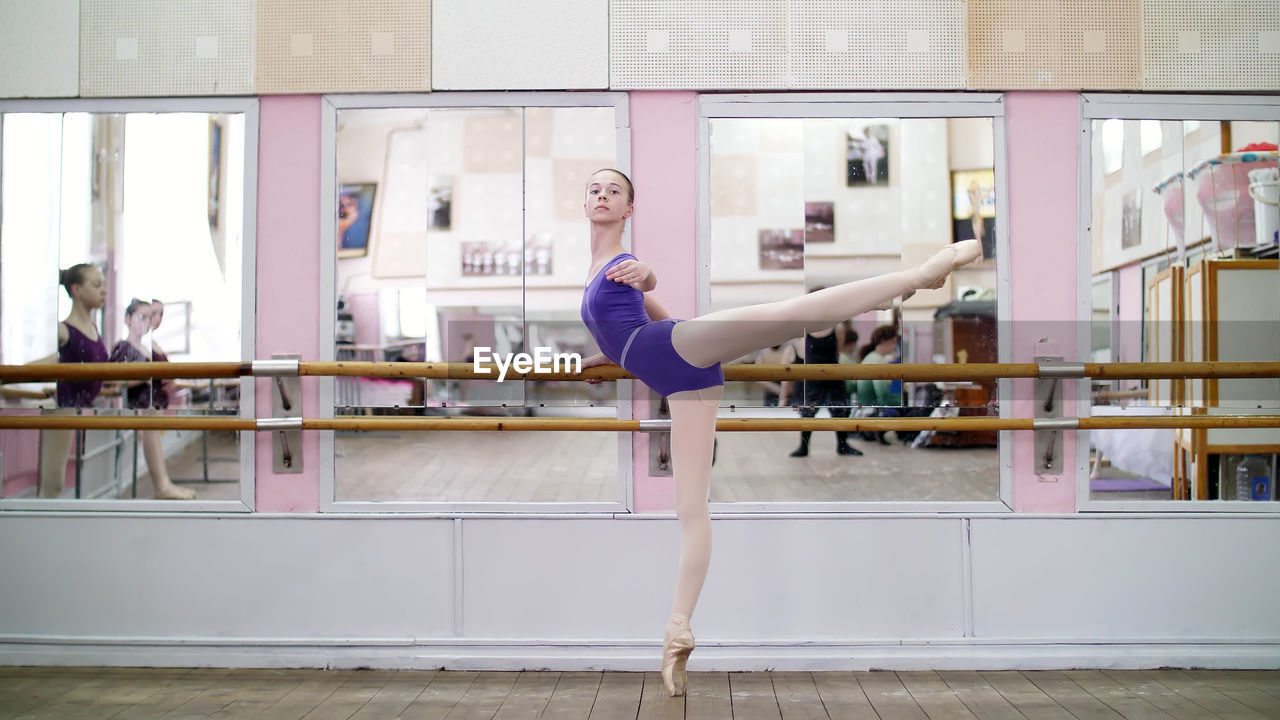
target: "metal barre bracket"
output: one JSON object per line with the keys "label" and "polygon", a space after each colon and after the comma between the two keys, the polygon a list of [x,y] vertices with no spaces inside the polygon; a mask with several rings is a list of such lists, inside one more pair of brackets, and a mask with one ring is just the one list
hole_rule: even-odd
{"label": "metal barre bracket", "polygon": [[1059,356],[1037,356],[1035,359],[1039,369],[1039,377],[1034,380],[1034,411],[1033,416],[1035,473],[1043,480],[1054,481],[1062,472],[1061,449],[1063,445],[1063,430],[1078,429],[1078,420],[1062,418],[1063,379],[1083,378],[1085,369],[1083,363],[1064,363]]}
{"label": "metal barre bracket", "polygon": [[1038,376],[1042,379],[1056,378],[1073,379],[1078,379],[1086,376],[1086,367],[1084,363],[1054,361],[1037,358]]}
{"label": "metal barre bracket", "polygon": [[300,356],[290,355],[283,359],[255,360],[251,361],[251,369],[253,377],[298,377],[300,373]]}

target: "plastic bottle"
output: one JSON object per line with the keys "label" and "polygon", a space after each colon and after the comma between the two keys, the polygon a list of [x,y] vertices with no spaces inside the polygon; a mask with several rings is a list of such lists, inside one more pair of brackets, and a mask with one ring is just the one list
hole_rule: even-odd
{"label": "plastic bottle", "polygon": [[1259,455],[1245,455],[1236,467],[1236,500],[1270,500],[1272,479],[1269,459]]}

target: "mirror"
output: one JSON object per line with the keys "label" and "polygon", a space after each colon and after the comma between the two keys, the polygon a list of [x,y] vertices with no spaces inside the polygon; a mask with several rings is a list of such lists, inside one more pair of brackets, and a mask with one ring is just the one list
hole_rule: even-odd
{"label": "mirror", "polygon": [[[244,359],[241,331],[242,322],[246,121],[243,113],[167,112],[23,112],[3,114],[3,188],[0,231],[0,359],[6,364],[57,362],[240,361]],[[237,433],[205,431],[61,431],[10,430],[2,432],[3,498],[165,499],[240,500],[241,453]],[[154,379],[127,383],[27,383],[3,387],[6,413],[238,415],[240,380],[174,381]]]}
{"label": "mirror", "polygon": [[[997,361],[994,132],[991,118],[848,118],[710,118],[710,310],[793,297],[819,288],[914,266],[954,240],[981,238],[987,259],[956,272],[941,290],[924,290],[886,310],[874,310],[739,361],[758,363],[967,363]],[[833,433],[720,433],[712,486],[712,501],[954,501],[999,499],[999,469],[996,432],[896,432],[841,435]],[[909,383],[885,381],[726,384],[722,417],[948,417],[998,415],[996,383]]]}
{"label": "mirror", "polygon": [[[489,362],[539,350],[588,356],[596,351],[577,313],[589,259],[589,229],[582,210],[586,178],[596,170],[617,165],[618,130],[613,105],[602,107],[433,107],[340,109],[336,124],[338,209],[336,358],[375,361]],[[427,502],[616,502],[619,497],[619,434],[597,432],[337,432],[335,439],[336,500]],[[616,383],[588,384],[576,381],[421,380],[338,378],[335,389],[335,415],[618,417]]]}

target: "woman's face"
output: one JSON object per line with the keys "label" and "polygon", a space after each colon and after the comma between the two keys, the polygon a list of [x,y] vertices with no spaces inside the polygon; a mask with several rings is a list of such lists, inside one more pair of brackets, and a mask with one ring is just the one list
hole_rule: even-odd
{"label": "woman's face", "polygon": [[84,304],[89,309],[98,309],[104,306],[106,298],[105,280],[103,274],[96,267],[85,271],[83,275],[83,280],[81,284],[72,286],[73,298]]}
{"label": "woman's face", "polygon": [[587,217],[593,222],[605,223],[620,222],[631,216],[635,208],[630,201],[626,180],[616,173],[609,171],[600,171],[591,177],[588,183],[584,208]]}
{"label": "woman's face", "polygon": [[151,310],[151,305],[144,304],[139,306],[135,309],[134,313],[126,318],[126,322],[131,334],[139,337],[149,331],[152,327]]}
{"label": "woman's face", "polygon": [[150,328],[154,330],[158,328],[162,321],[164,313],[164,303],[156,302],[151,303],[151,311]]}

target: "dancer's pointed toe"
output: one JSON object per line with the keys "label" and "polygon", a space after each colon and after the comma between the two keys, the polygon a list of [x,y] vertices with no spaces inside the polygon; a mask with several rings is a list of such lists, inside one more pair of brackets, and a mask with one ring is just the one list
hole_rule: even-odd
{"label": "dancer's pointed toe", "polygon": [[695,646],[694,638],[688,624],[668,624],[664,639],[661,675],[668,694],[672,697],[684,695],[687,687],[687,660]]}
{"label": "dancer's pointed toe", "polygon": [[982,254],[981,242],[975,239],[954,243],[944,248],[916,268],[917,274],[914,283],[915,287],[927,289],[939,289],[944,285],[947,277],[957,269],[981,258]]}

